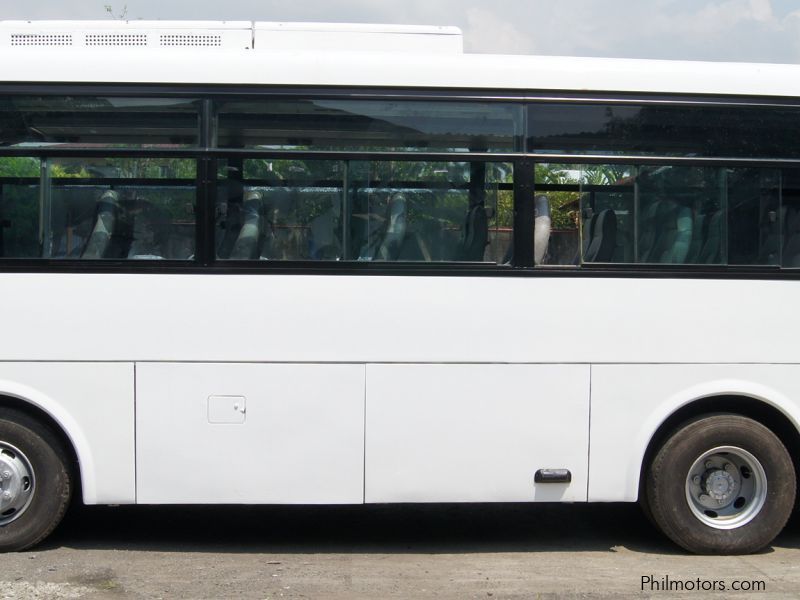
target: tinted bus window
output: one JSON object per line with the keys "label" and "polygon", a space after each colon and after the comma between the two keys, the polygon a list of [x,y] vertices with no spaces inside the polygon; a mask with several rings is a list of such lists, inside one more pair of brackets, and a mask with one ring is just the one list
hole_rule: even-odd
{"label": "tinted bus window", "polygon": [[796,141],[800,135],[800,107],[718,106],[670,106],[657,104],[639,105],[620,104],[536,103],[529,106],[528,144],[531,151],[542,153],[593,154],[608,155],[646,155],[714,157],[779,158],[800,158],[800,148]]}
{"label": "tinted bus window", "polygon": [[189,260],[195,252],[195,162],[187,159],[68,158],[48,159],[0,157],[0,258],[18,258],[145,260]]}
{"label": "tinted bus window", "polygon": [[344,193],[344,163],[340,161],[236,159],[219,160],[216,202],[215,237],[217,258],[225,260],[339,260],[343,257],[343,229],[342,216]]}
{"label": "tinted bus window", "polygon": [[16,258],[35,257],[41,256],[40,214],[40,181],[41,167],[39,159],[25,157],[0,157],[0,258],[12,257]]}
{"label": "tinted bus window", "polygon": [[100,97],[96,96],[0,96],[0,146],[18,146],[119,147],[191,147],[199,144],[199,101],[184,99]]}
{"label": "tinted bus window", "polygon": [[261,100],[220,102],[217,107],[217,141],[220,148],[249,148],[307,150],[399,151],[516,152],[522,149],[523,107],[515,104],[490,103],[397,101],[325,100]]}
{"label": "tinted bus window", "polygon": [[472,262],[505,263],[509,261],[512,244],[513,210],[513,170],[511,164],[497,163],[372,161],[352,163],[351,192],[353,216],[352,248],[361,261]]}
{"label": "tinted bus window", "polygon": [[221,163],[217,182],[216,238],[217,258],[225,260],[301,260],[379,262],[506,262],[511,247],[513,216],[513,170],[510,164],[473,162],[280,160],[276,159],[231,159]]}
{"label": "tinted bus window", "polygon": [[[592,263],[633,264],[776,266],[791,260],[785,248],[791,245],[792,215],[799,212],[782,203],[782,173],[775,169],[682,166],[651,166],[542,164],[537,167],[536,190],[548,201],[553,226],[543,265],[575,265]],[[800,267],[800,236],[796,258]]]}
{"label": "tinted bus window", "polygon": [[785,268],[800,268],[800,170],[792,169],[786,169],[782,171],[781,204],[779,211],[771,213],[767,215],[771,222],[772,230],[778,228],[781,233],[780,237],[776,236],[769,248],[771,256],[780,255],[781,264]]}

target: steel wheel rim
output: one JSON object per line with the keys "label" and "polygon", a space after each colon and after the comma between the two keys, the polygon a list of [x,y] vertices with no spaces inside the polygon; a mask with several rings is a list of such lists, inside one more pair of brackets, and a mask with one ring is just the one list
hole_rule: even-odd
{"label": "steel wheel rim", "polygon": [[0,441],[0,527],[5,526],[22,516],[29,506],[34,496],[35,484],[34,469],[25,454],[10,444]]}
{"label": "steel wheel rim", "polygon": [[703,524],[716,529],[729,530],[744,526],[755,518],[764,506],[767,496],[767,478],[763,466],[753,454],[741,448],[730,446],[712,448],[697,459],[689,470],[685,483],[686,498],[692,513]]}

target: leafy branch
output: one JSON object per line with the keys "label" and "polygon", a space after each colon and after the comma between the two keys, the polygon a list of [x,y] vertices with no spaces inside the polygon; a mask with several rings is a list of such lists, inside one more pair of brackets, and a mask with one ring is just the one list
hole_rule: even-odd
{"label": "leafy branch", "polygon": [[126,3],[123,7],[121,12],[117,15],[114,14],[113,5],[104,5],[104,9],[109,15],[113,19],[124,20],[128,12],[128,8]]}

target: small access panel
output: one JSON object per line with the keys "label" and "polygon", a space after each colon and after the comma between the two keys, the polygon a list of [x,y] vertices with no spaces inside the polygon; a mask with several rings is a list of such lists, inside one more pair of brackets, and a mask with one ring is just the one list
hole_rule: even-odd
{"label": "small access panel", "polygon": [[238,424],[244,424],[246,417],[246,398],[243,396],[209,396],[208,401],[208,421],[212,424],[227,424],[231,425]]}

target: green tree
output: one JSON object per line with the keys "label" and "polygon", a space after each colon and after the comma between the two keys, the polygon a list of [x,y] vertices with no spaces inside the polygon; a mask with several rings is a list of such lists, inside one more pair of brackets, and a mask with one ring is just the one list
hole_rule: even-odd
{"label": "green tree", "polygon": [[19,178],[40,177],[40,163],[39,159],[28,157],[0,157],[0,177],[14,177]]}

